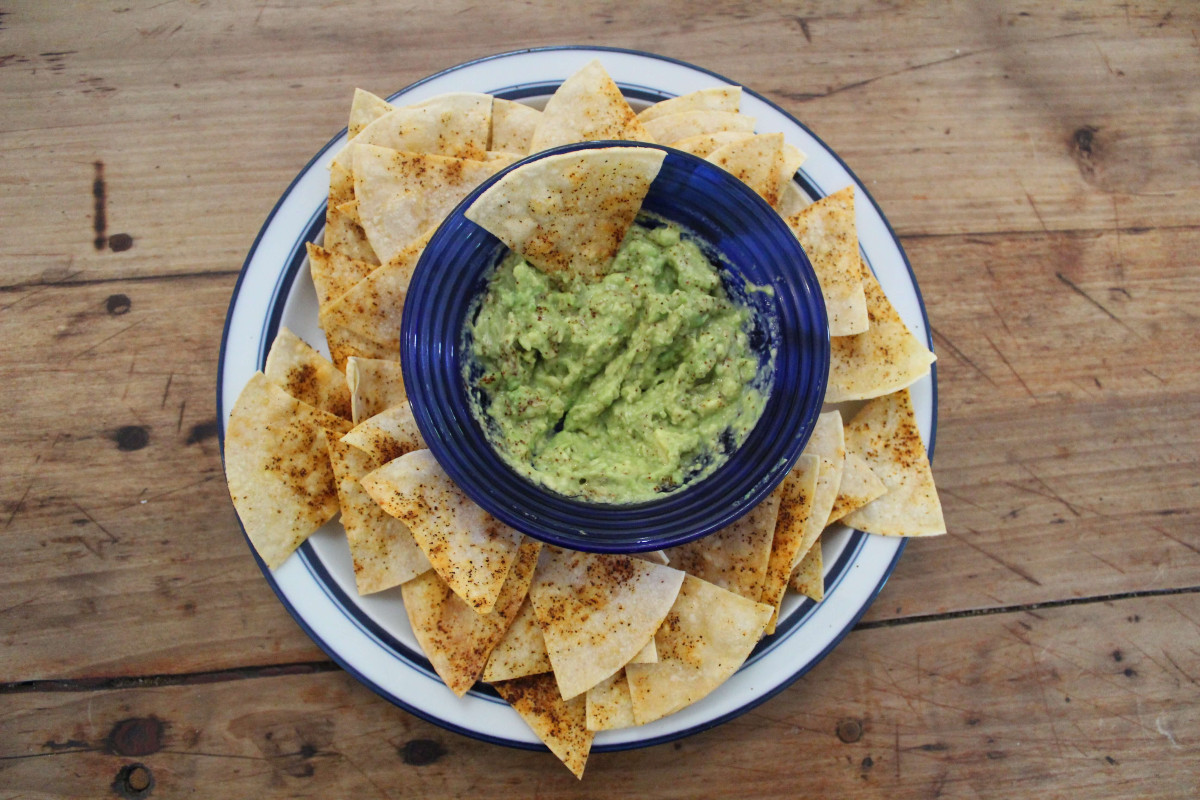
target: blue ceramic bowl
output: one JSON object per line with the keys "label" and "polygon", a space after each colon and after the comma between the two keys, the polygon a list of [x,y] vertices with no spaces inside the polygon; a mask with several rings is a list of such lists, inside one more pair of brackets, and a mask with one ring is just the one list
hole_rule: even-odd
{"label": "blue ceramic bowl", "polygon": [[[462,202],[435,233],[419,261],[406,297],[401,330],[401,356],[405,384],[418,426],[436,459],[468,496],[501,521],[544,542],[579,550],[602,552],[642,552],[681,544],[723,528],[751,509],[784,479],[805,446],[821,408],[829,365],[829,340],[826,314],[817,278],[794,234],[771,207],[736,177],[693,155],[657,145],[605,141],[570,145],[538,153],[491,177]],[[765,366],[773,353],[773,370],[760,375],[771,388],[764,412],[746,440],[716,470],[652,501],[626,505],[604,504],[567,497],[535,484],[513,471],[496,452],[471,411],[472,388],[464,376],[471,357],[464,333],[467,320],[506,249],[497,238],[465,217],[463,212],[503,174],[545,156],[575,150],[619,145],[654,147],[668,154],[643,203],[643,210],[685,227],[717,255],[725,286],[734,300],[752,306],[756,320],[750,341]],[[773,291],[744,291],[747,283]]]}

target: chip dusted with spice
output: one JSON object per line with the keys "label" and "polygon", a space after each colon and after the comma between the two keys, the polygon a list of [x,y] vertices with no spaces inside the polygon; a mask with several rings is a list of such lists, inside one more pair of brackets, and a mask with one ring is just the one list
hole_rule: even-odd
{"label": "chip dusted with spice", "polygon": [[631,661],[653,637],[674,600],[684,576],[681,571],[624,555],[586,553],[545,547],[529,594],[544,635],[547,650],[562,697],[569,699],[583,693]]}
{"label": "chip dusted with spice", "polygon": [[336,436],[348,431],[349,422],[294,398],[261,373],[256,373],[242,390],[230,414],[225,437],[225,468],[230,495],[252,545],[270,569],[276,569],[305,539],[339,512],[337,493],[327,451],[327,433]]}
{"label": "chip dusted with spice", "polygon": [[760,600],[773,608],[767,627],[767,633],[773,633],[788,581],[803,545],[819,477],[820,458],[810,454],[803,454],[781,485],[781,501],[770,555]]}
{"label": "chip dusted with spice", "polygon": [[793,572],[789,582],[789,587],[796,591],[809,597],[815,601],[821,601],[824,596],[823,565],[823,555],[819,539],[802,559]]}
{"label": "chip dusted with spice", "polygon": [[847,450],[843,473],[836,499],[826,524],[831,524],[840,520],[851,512],[866,505],[887,492],[887,486],[874,473],[864,459],[856,453]]}
{"label": "chip dusted with spice", "polygon": [[377,119],[394,110],[394,106],[381,98],[367,91],[356,88],[353,96],[348,125],[348,136],[352,139],[358,135],[364,128]]}
{"label": "chip dusted with spice", "polygon": [[360,479],[365,490],[389,513],[405,523],[437,572],[455,593],[480,614],[489,613],[495,604],[509,570],[516,558],[522,535],[494,518],[467,497],[450,479],[428,450],[417,450],[392,461]]}
{"label": "chip dusted with spice", "polygon": [[661,718],[701,699],[734,674],[744,662],[761,637],[774,609],[769,605],[750,600],[689,575],[685,577],[676,599],[655,638],[660,661],[653,664],[631,664],[624,668],[630,685],[635,722],[640,725]]}
{"label": "chip dusted with spice", "polygon": [[371,456],[355,447],[331,437],[328,443],[330,459],[336,481],[342,524],[345,529],[354,568],[356,587],[360,594],[369,594],[397,586],[430,570],[432,566],[404,523],[388,514],[365,492],[358,480],[380,465]]}
{"label": "chip dusted with spice", "polygon": [[860,455],[887,487],[887,493],[848,515],[843,520],[847,525],[869,533],[897,536],[917,536],[945,534],[946,528],[929,461],[917,426],[908,388],[874,400],[863,407],[846,428],[847,450]]}
{"label": "chip dusted with spice", "polygon": [[527,598],[503,637],[490,654],[482,676],[483,680],[490,683],[538,674],[551,672],[552,668],[546,649],[545,640],[531,603]]}
{"label": "chip dusted with spice", "polygon": [[342,438],[342,442],[353,446],[370,455],[379,466],[414,451],[426,449],[426,444],[414,418],[410,404],[405,401],[361,422]]}
{"label": "chip dusted with spice", "polygon": [[633,705],[626,672],[622,669],[590,689],[586,692],[586,725],[588,730],[599,731],[631,727],[637,724],[633,714]]}
{"label": "chip dusted with spice", "polygon": [[592,140],[624,140],[655,141],[646,131],[618,87],[598,60],[594,60],[583,67],[561,84],[547,103],[530,142],[530,153],[557,146]]}
{"label": "chip dusted with spice", "polygon": [[721,167],[735,176],[773,206],[778,205],[782,186],[783,156],[784,141],[782,133],[755,135],[737,140],[719,147],[707,156],[707,160]]}
{"label": "chip dusted with spice", "polygon": [[707,109],[697,109],[661,115],[646,122],[645,127],[656,142],[671,145],[675,142],[697,136],[722,132],[738,132],[753,133],[756,122],[754,118],[735,112]]}
{"label": "chip dusted with spice", "polygon": [[279,331],[267,356],[264,372],[268,380],[283,388],[291,396],[321,410],[349,419],[351,414],[349,390],[344,376],[330,361],[284,326]]}
{"label": "chip dusted with spice", "polygon": [[379,265],[347,256],[343,253],[332,251],[309,242],[306,246],[309,260],[310,272],[317,294],[319,307],[322,312],[332,303],[347,293],[359,282],[371,274]]}
{"label": "chip dusted with spice", "polygon": [[498,694],[516,711],[542,741],[572,772],[577,778],[582,779],[585,766],[595,734],[586,727],[586,701],[584,695],[567,700],[562,699],[552,675],[536,675],[509,681],[500,681],[493,685]]}
{"label": "chip dusted with spice", "polygon": [[523,155],[529,153],[534,133],[543,114],[538,110],[524,104],[499,98],[493,98],[491,132],[488,151],[497,151]]}
{"label": "chip dusted with spice", "polygon": [[351,399],[352,421],[356,424],[407,401],[400,362],[388,359],[374,359],[353,357],[347,360],[345,374]]}
{"label": "chip dusted with spice", "polygon": [[618,250],[666,156],[663,151],[649,148],[616,147],[591,149],[546,157],[514,169],[481,194],[465,212],[466,217],[490,232],[541,271],[551,274],[565,273],[595,280],[608,267]]}
{"label": "chip dusted with spice", "polygon": [[525,599],[542,544],[535,540],[523,539],[516,560],[509,572],[493,609],[485,614],[478,613],[451,590],[434,570],[404,584],[401,588],[405,608],[416,638],[438,674],[452,691],[460,697],[466,693],[481,675],[493,649],[505,634]]}
{"label": "chip dusted with spice", "polygon": [[831,336],[848,336],[866,331],[869,324],[860,268],[854,202],[854,190],[851,186],[817,201],[786,220],[800,241],[818,278],[826,306]]}
{"label": "chip dusted with spice", "polygon": [[734,112],[739,111],[742,91],[741,86],[723,86],[706,88],[658,102],[638,113],[638,119],[643,123],[668,114],[699,110]]}

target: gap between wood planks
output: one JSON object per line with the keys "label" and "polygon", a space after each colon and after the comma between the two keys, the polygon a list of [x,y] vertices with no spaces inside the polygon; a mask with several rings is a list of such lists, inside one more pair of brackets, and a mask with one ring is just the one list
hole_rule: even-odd
{"label": "gap between wood planks", "polygon": [[[103,678],[49,679],[0,683],[0,695],[23,693],[103,691],[193,685],[240,680],[341,671],[341,667],[333,661],[312,661],[268,666],[246,667],[201,672]],[[860,623],[853,628],[852,632],[973,617],[1015,613],[1132,599],[1200,593],[1200,586],[1139,591],[989,608],[966,610]]]}

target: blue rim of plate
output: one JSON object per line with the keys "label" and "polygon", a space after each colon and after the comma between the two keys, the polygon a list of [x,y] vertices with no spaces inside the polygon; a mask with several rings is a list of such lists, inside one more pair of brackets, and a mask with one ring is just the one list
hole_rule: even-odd
{"label": "blue rim of plate", "polygon": [[[914,271],[894,229],[869,191],[845,161],[810,129],[768,98],[718,73],[678,59],[633,49],[588,45],[570,45],[519,49],[466,61],[420,79],[390,95],[389,100],[451,73],[490,61],[531,53],[572,51],[607,52],[630,55],[685,67],[728,84],[742,86],[742,91],[776,111],[818,142],[853,180],[859,192],[871,203],[895,246],[907,272],[925,326],[927,345],[933,351],[932,328]],[[879,580],[853,615],[816,655],[770,689],[754,696],[732,711],[669,734],[634,741],[593,746],[592,752],[614,752],[657,745],[694,735],[741,716],[782,692],[823,660],[857,624],[878,597],[908,544],[902,540]],[[440,727],[477,740],[520,749],[549,751],[543,744],[495,736],[456,725],[403,701],[360,672],[313,629],[281,591],[271,572],[254,549],[239,520],[245,542],[273,592],[299,626],[341,668],[378,695],[415,716]],[[251,261],[280,208],[304,175],[347,132],[344,127],[311,158],[292,180],[266,218],[248,252],[231,295],[220,346],[216,390],[218,435],[224,469],[225,431],[228,412],[223,403],[224,369],[233,314]],[[395,641],[395,654],[420,671],[433,672],[429,662],[387,633],[349,600],[307,542],[296,551],[351,624],[363,626],[382,641]],[[324,225],[323,205],[314,212],[302,235],[294,242],[288,266],[280,273],[264,323],[264,334],[258,358],[259,369],[264,365],[269,344],[280,323],[284,299],[304,260],[304,242],[314,241]],[[779,624],[775,634],[761,641],[743,667],[750,664],[796,631],[818,605],[806,597],[799,608]],[[826,597],[831,596],[848,573],[847,569],[863,546],[867,534],[854,530],[826,579]],[[516,100],[551,93],[560,81],[539,81],[504,87],[487,93],[506,99]],[[932,462],[936,441],[938,409],[937,363],[930,370],[931,422],[927,453]],[[652,102],[673,96],[649,87],[617,82],[626,97]],[[794,179],[810,197],[823,197],[828,193],[800,171]],[[491,688],[480,683],[468,693],[502,702]],[[868,267],[875,271],[864,252]]]}

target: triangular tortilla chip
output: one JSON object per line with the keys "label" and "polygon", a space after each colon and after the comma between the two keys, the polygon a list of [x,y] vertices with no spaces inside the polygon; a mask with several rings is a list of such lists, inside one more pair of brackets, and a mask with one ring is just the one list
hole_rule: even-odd
{"label": "triangular tortilla chip", "polygon": [[645,127],[655,141],[670,145],[675,142],[704,134],[732,131],[753,132],[756,119],[739,113],[715,110],[700,109],[664,115],[646,122]]}
{"label": "triangular tortilla chip", "polygon": [[333,301],[337,300],[377,268],[377,265],[351,258],[341,253],[336,253],[318,245],[307,243],[310,271],[317,295],[320,310],[326,309]]}
{"label": "triangular tortilla chip", "polygon": [[847,450],[860,454],[888,489],[886,494],[844,517],[843,523],[869,533],[898,536],[918,536],[944,534],[946,527],[926,451],[916,424],[909,391],[904,390],[873,400],[863,407],[846,428]]}
{"label": "triangular tortilla chip", "polygon": [[778,211],[791,199],[788,193],[789,187],[798,188],[793,180],[797,171],[807,159],[807,155],[796,147],[785,142],[783,148],[777,196],[777,202],[772,204]]}
{"label": "triangular tortilla chip", "polygon": [[274,340],[267,357],[264,372],[269,380],[282,388],[291,396],[321,410],[349,420],[351,414],[349,390],[344,376],[333,363],[285,327],[281,327]]}
{"label": "triangular tortilla chip", "polygon": [[869,268],[860,262],[860,272],[865,294],[870,327],[866,332],[853,336],[831,338],[829,378],[825,401],[831,403],[872,398],[895,392],[907,387],[928,373],[936,357],[908,328],[888,299]]}
{"label": "triangular tortilla chip", "polygon": [[819,456],[818,475],[810,512],[805,522],[802,541],[794,557],[792,566],[795,567],[813,546],[826,525],[840,487],[846,454],[843,420],[839,411],[833,410],[820,415],[803,453]]}
{"label": "triangular tortilla chip", "polygon": [[712,110],[730,112],[739,111],[742,90],[740,86],[726,86],[702,89],[655,103],[639,113],[637,118],[643,123],[668,114],[699,110]]}
{"label": "triangular tortilla chip", "polygon": [[451,590],[433,570],[404,584],[401,589],[404,605],[415,636],[436,671],[450,689],[461,698],[481,676],[491,651],[502,638],[525,600],[541,546],[536,540],[524,539],[493,610],[483,614],[477,613]]}
{"label": "triangular tortilla chip", "polygon": [[394,110],[394,106],[381,98],[367,91],[356,88],[352,102],[348,125],[348,135],[352,140],[366,127],[375,120]]}
{"label": "triangular tortilla chip", "polygon": [[777,210],[781,217],[786,219],[793,216],[812,203],[804,194],[797,183],[791,179],[795,176],[788,176],[781,193],[781,200]]}
{"label": "triangular tortilla chip", "polygon": [[629,663],[657,663],[658,660],[657,649],[653,638],[651,638],[643,648],[631,658]]}
{"label": "triangular tortilla chip", "polygon": [[481,678],[488,683],[551,672],[552,668],[546,649],[544,637],[531,603],[527,598],[503,637],[492,650]]}
{"label": "triangular tortilla chip", "polygon": [[529,151],[534,152],[561,145],[594,140],[624,140],[655,141],[647,133],[618,87],[598,60],[594,59],[561,84],[547,103],[531,140]]}
{"label": "triangular tortilla chip", "polygon": [[356,332],[339,325],[325,324],[323,327],[333,363],[341,370],[345,370],[348,359],[352,357],[367,358],[385,358],[396,354],[395,348],[368,338]]}
{"label": "triangular tortilla chip", "polygon": [[538,110],[524,104],[493,97],[491,137],[487,148],[491,151],[500,151],[520,155],[528,154],[535,130],[543,114]]}
{"label": "triangular tortilla chip", "polygon": [[428,450],[418,450],[391,461],[360,479],[362,486],[388,513],[404,521],[442,579],[478,613],[485,614],[492,610],[521,541],[521,534],[495,519],[472,501],[450,479]]}
{"label": "triangular tortilla chip", "polygon": [[572,772],[576,777],[581,779],[594,736],[586,727],[586,702],[583,696],[567,701],[562,700],[552,675],[536,675],[509,681],[496,682],[493,687],[517,712],[543,742]]}
{"label": "triangular tortilla chip", "polygon": [[735,142],[754,137],[755,133],[747,131],[723,131],[692,136],[670,143],[671,147],[688,152],[701,158],[706,158],[721,147]]}
{"label": "triangular tortilla chip", "polygon": [[826,524],[828,525],[840,520],[851,512],[866,505],[887,492],[887,488],[881,479],[875,475],[867,463],[857,453],[847,452],[841,481],[836,499]]}
{"label": "triangular tortilla chip", "polygon": [[484,94],[461,92],[440,95],[414,105],[395,108],[367,124],[334,159],[334,163],[348,165],[357,173],[357,155],[354,151],[357,146],[377,146],[411,153],[432,154],[465,159],[483,160],[488,144],[492,98]]}
{"label": "triangular tortilla chip", "polygon": [[338,436],[348,429],[349,422],[295,399],[260,372],[251,377],[233,406],[226,431],[224,457],[230,495],[252,545],[270,569],[275,569],[311,534],[336,514],[339,508],[334,478],[326,449],[327,430]]}
{"label": "triangular tortilla chip", "polygon": [[669,549],[667,553],[672,566],[728,590],[753,600],[760,599],[775,531],[782,490],[777,489],[754,508],[733,523],[703,538]]}
{"label": "triangular tortilla chip", "polygon": [[[335,208],[354,201],[354,185],[353,174],[348,165],[335,162],[330,166],[330,187],[328,197],[328,208]],[[357,212],[351,216],[357,216]]]}
{"label": "triangular tortilla chip", "polygon": [[623,669],[589,689],[586,694],[586,725],[589,731],[597,731],[624,728],[636,725],[633,713],[632,698],[626,673]]}
{"label": "triangular tortilla chip", "polygon": [[807,521],[811,512],[819,474],[820,457],[803,453],[782,484],[782,495],[772,548],[764,581],[761,602],[772,607],[766,632],[773,633],[784,594],[799,552],[803,544]]}
{"label": "triangular tortilla chip", "polygon": [[784,141],[782,133],[768,133],[737,140],[716,149],[706,159],[734,175],[773,206],[778,205],[781,186],[781,172],[783,165],[783,149]]}
{"label": "triangular tortilla chip", "polygon": [[408,453],[426,448],[425,442],[415,420],[410,404],[406,401],[362,421],[340,440],[368,454],[381,466]]}
{"label": "triangular tortilla chip", "polygon": [[356,425],[364,420],[405,402],[407,398],[400,361],[396,360],[359,358],[355,357],[347,361],[345,373],[351,400],[352,420]]}
{"label": "triangular tortilla chip", "polygon": [[649,641],[669,610],[683,579],[683,572],[626,555],[585,553],[548,547],[543,552],[530,592],[530,597],[545,638],[547,649],[562,696],[569,699],[584,692],[628,663]]}
{"label": "triangular tortilla chip", "polygon": [[687,576],[664,623],[655,636],[660,661],[655,664],[630,664],[625,669],[631,692],[635,721],[640,725],[661,718],[703,698],[738,670],[761,637],[772,612],[771,606],[753,601],[722,589],[693,576]]}
{"label": "triangular tortilla chip", "polygon": [[869,323],[860,266],[854,202],[854,186],[849,186],[808,206],[786,220],[798,238],[818,278],[827,310],[830,335],[836,337],[858,334],[867,330]]}
{"label": "triangular tortilla chip", "polygon": [[357,145],[354,162],[355,190],[362,227],[372,248],[382,262],[386,263],[423,234],[442,223],[451,210],[476,186],[500,168],[501,164],[423,153],[404,152],[371,145]]}
{"label": "triangular tortilla chip", "polygon": [[387,263],[377,268],[338,299],[330,303],[320,311],[319,318],[322,329],[341,328],[353,331],[370,340],[382,344],[391,356],[398,356],[400,328],[405,297],[414,270],[434,229],[428,229],[426,233],[395,254]]}
{"label": "triangular tortilla chip", "polygon": [[359,479],[377,467],[378,463],[365,452],[331,437],[328,446],[338,492],[342,524],[346,531],[354,568],[357,591],[363,595],[388,589],[410,580],[430,570],[431,565],[403,522],[387,514],[361,487]]}
{"label": "triangular tortilla chip", "polygon": [[824,596],[823,559],[822,549],[818,540],[796,567],[792,574],[789,585],[792,589],[811,598],[815,601],[820,602]]}
{"label": "triangular tortilla chip", "polygon": [[611,262],[661,166],[666,153],[660,150],[634,147],[611,147],[564,153],[537,160],[509,172],[485,192],[466,210],[465,216],[493,234],[543,272],[580,275],[589,279],[597,277]]}
{"label": "triangular tortilla chip", "polygon": [[362,261],[376,266],[380,263],[380,259],[371,246],[362,227],[349,215],[338,210],[336,206],[329,205],[326,214],[326,225],[323,237],[323,246],[329,251],[351,259]]}

